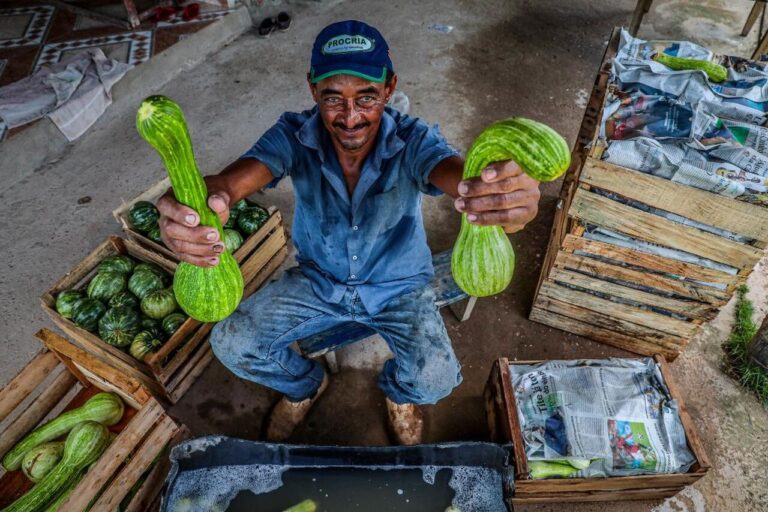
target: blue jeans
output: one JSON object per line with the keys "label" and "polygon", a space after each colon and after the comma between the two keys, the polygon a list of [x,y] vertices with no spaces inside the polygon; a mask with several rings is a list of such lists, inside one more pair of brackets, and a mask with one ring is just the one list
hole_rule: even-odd
{"label": "blue jeans", "polygon": [[385,363],[378,385],[394,403],[432,404],[448,395],[461,381],[460,368],[441,316],[435,304],[435,294],[429,286],[405,294],[392,300],[381,312],[372,316],[367,313],[353,287],[348,288],[339,304],[329,304],[319,299],[312,290],[310,282],[297,267],[288,270],[282,278],[271,283],[244,301],[232,315],[214,327],[210,339],[214,354],[231,371],[238,376],[282,392],[291,400],[299,401],[314,395],[323,379],[324,369],[318,362],[303,357],[289,347],[294,342],[351,320],[369,326],[382,336],[395,355]]}

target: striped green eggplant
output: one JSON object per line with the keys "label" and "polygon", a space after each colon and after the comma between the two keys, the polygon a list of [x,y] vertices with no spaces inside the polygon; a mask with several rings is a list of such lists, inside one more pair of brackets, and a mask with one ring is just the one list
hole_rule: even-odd
{"label": "striped green eggplant", "polygon": [[[169,175],[176,200],[194,210],[200,215],[200,224],[216,228],[220,239],[224,240],[223,228],[219,218],[207,205],[208,191],[195,160],[186,122],[180,107],[174,101],[162,96],[152,96],[143,101],[137,113],[137,128],[141,136],[159,153]],[[235,310],[242,298],[244,286],[242,274],[237,263],[226,248],[219,256],[219,265],[204,268],[181,261],[174,274],[173,290],[179,305],[190,317],[203,322],[215,322],[224,319]]]}
{"label": "striped green eggplant", "polygon": [[[478,178],[486,167],[495,162],[514,160],[526,174],[539,181],[551,181],[561,176],[570,166],[570,153],[566,142],[559,134],[544,124],[524,118],[516,117],[497,122],[486,128],[473,143],[466,157],[463,180]],[[453,250],[451,266],[453,276],[459,287],[471,296],[480,297],[494,295],[503,291],[511,282],[515,265],[515,254],[507,235],[500,226],[480,226],[469,223],[466,214],[462,214],[461,229]]]}

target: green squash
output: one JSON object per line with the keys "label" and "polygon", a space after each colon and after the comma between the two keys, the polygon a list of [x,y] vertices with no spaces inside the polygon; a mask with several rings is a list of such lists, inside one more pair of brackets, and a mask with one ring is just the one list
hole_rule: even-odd
{"label": "green squash", "polygon": [[231,229],[237,229],[237,221],[240,212],[238,210],[230,209],[229,214],[227,221],[223,226],[224,230]]}
{"label": "green squash", "polygon": [[728,77],[728,72],[725,67],[717,63],[705,60],[685,58],[670,55],[663,52],[653,54],[652,59],[663,64],[673,70],[699,70],[704,72],[711,81],[719,83],[725,81]]}
{"label": "green squash", "polygon": [[128,281],[128,289],[137,297],[141,300],[152,292],[165,288],[165,284],[162,278],[155,273],[148,271],[135,271]]}
{"label": "green squash", "polygon": [[104,272],[116,272],[125,274],[131,272],[135,265],[135,261],[127,255],[120,254],[107,257],[100,263],[97,270],[99,273]]}
{"label": "green squash", "polygon": [[169,336],[173,335],[184,322],[186,321],[187,317],[183,313],[177,312],[173,312],[162,319],[162,331]]}
{"label": "green squash", "polygon": [[81,291],[72,289],[63,291],[57,296],[55,306],[58,313],[65,318],[72,318],[75,304],[84,297]]}
{"label": "green squash", "polygon": [[138,298],[129,291],[125,290],[116,294],[109,299],[108,305],[113,308],[118,307],[129,307],[138,310],[139,306],[139,302]]}
{"label": "green squash", "polygon": [[155,205],[147,201],[139,201],[132,206],[129,211],[129,219],[134,228],[141,232],[147,232],[157,225],[160,215]]}
{"label": "green squash", "polygon": [[43,443],[28,451],[22,459],[21,467],[23,474],[33,482],[37,482],[41,479],[56,466],[63,456],[64,442],[48,442]]}
{"label": "green squash", "polygon": [[73,310],[72,321],[78,326],[86,330],[93,332],[97,331],[99,319],[106,313],[106,308],[103,303],[96,299],[85,297],[77,302],[74,306]]}
{"label": "green squash", "polygon": [[238,215],[241,211],[250,206],[249,202],[244,198],[235,203],[235,204],[231,206],[230,211],[231,212],[237,212]]}
{"label": "green squash", "polygon": [[[219,218],[207,205],[208,194],[206,185],[197,167],[186,123],[180,107],[170,99],[160,96],[152,96],[143,101],[137,113],[137,128],[141,136],[158,151],[168,172],[176,199],[181,203],[195,210],[200,217],[200,225],[215,227],[223,240],[223,229]],[[229,316],[238,306],[243,295],[244,284],[240,268],[230,253],[226,249],[219,257],[219,263],[213,267],[200,267],[184,262],[179,263],[174,276],[173,289],[179,306],[190,316],[202,322],[217,322]]]}
{"label": "green squash", "polygon": [[243,242],[243,238],[239,232],[233,229],[224,229],[224,242],[226,247],[229,252],[233,253],[242,246]]}
{"label": "green squash", "polygon": [[269,216],[268,212],[263,208],[256,206],[249,206],[242,210],[239,215],[237,222],[238,227],[242,232],[246,236],[250,235],[257,231],[268,220]]}
{"label": "green squash", "polygon": [[163,341],[167,338],[166,334],[162,326],[162,321],[158,319],[154,319],[143,315],[141,319],[141,331],[147,331],[153,334],[154,337]]}
{"label": "green squash", "polygon": [[101,318],[98,323],[99,335],[103,341],[111,345],[119,347],[127,347],[141,328],[140,314],[134,309],[126,306],[110,308]]}
{"label": "green squash", "polygon": [[157,350],[162,346],[163,342],[155,337],[153,333],[148,331],[140,331],[134,338],[129,349],[129,353],[138,360],[144,360],[147,354],[158,351]]}
{"label": "green squash", "polygon": [[[539,181],[549,181],[559,178],[570,166],[570,154],[566,141],[556,132],[542,123],[517,117],[494,123],[483,131],[473,143],[466,157],[463,180],[479,177],[484,169],[491,163],[509,160],[514,160],[527,175]],[[514,251],[507,235],[500,226],[480,226],[469,223],[466,214],[462,214],[461,229],[453,250],[451,265],[453,277],[460,288],[471,296],[480,297],[498,294],[508,287],[513,275],[515,262]]]}
{"label": "green squash", "polygon": [[163,269],[157,265],[153,263],[141,262],[134,267],[134,273],[146,272],[150,272],[156,275],[162,279],[163,283],[167,284],[171,284],[171,279],[169,274]]}
{"label": "green squash", "polygon": [[155,226],[147,232],[147,237],[151,240],[159,244],[164,245],[163,241],[162,240],[161,234],[159,226]]}
{"label": "green squash", "polygon": [[161,289],[153,292],[144,297],[141,302],[141,310],[147,317],[159,320],[169,315],[178,307],[172,289]]}
{"label": "green squash", "polygon": [[127,285],[127,279],[125,273],[115,272],[98,272],[90,282],[87,289],[87,295],[91,298],[99,300],[107,303],[114,295],[126,289]]}

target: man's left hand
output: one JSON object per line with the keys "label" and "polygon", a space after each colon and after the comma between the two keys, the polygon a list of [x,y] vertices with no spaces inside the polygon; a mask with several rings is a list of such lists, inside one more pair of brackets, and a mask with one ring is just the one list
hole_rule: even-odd
{"label": "man's left hand", "polygon": [[514,233],[520,230],[537,215],[540,195],[539,182],[524,173],[518,164],[510,160],[491,164],[483,170],[480,177],[460,182],[458,189],[460,197],[456,199],[454,205],[457,210],[468,215],[468,222],[478,225],[499,225],[508,233]]}

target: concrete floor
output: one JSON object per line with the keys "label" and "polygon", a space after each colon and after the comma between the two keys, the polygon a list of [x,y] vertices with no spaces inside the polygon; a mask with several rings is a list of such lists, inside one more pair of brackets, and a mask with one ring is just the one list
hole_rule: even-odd
{"label": "concrete floor", "polygon": [[[573,143],[611,27],[628,23],[635,3],[630,0],[577,0],[554,2],[498,0],[393,1],[361,0],[325,3],[302,2],[291,5],[296,17],[291,31],[265,40],[246,34],[156,91],[174,98],[185,108],[200,165],[205,173],[214,173],[240,154],[285,111],[311,107],[304,80],[311,44],[318,29],[332,21],[353,16],[374,23],[388,38],[401,89],[411,97],[412,114],[438,124],[454,146],[465,149],[483,126],[500,117],[523,115],[547,122]],[[109,212],[123,199],[132,198],[165,175],[158,158],[134,132],[134,107],[114,106],[86,137],[71,146],[63,157],[14,182],[3,184],[0,196],[0,243],[12,257],[0,274],[0,286],[8,291],[0,304],[0,317],[5,320],[6,343],[1,349],[0,381],[7,381],[39,347],[31,335],[41,326],[50,324],[36,303],[40,293],[106,237],[119,231]],[[548,237],[560,183],[544,184],[540,215],[524,232],[512,237],[518,259],[514,284],[501,296],[480,300],[471,319],[461,325],[446,311],[445,320],[464,369],[465,382],[451,396],[428,410],[428,441],[481,440],[487,437],[481,395],[492,361],[501,355],[516,359],[591,358],[628,355],[624,352],[526,320]],[[766,485],[768,412],[722,373],[720,345],[730,326],[730,310],[725,310],[672,366],[714,466],[712,473],[677,497],[663,502],[635,502],[619,505],[627,511],[768,511]],[[383,396],[375,385],[376,371],[346,369],[331,379],[331,386],[292,441],[320,444],[387,445]],[[217,433],[257,439],[265,415],[277,396],[261,387],[236,379],[215,361],[172,412],[198,434]],[[744,40],[737,37],[752,1],[705,1],[657,1],[642,26],[640,36],[696,40],[724,51],[749,54],[756,35]],[[425,219],[432,250],[445,250],[453,244],[459,219],[447,198],[425,199]],[[278,206],[290,220],[292,196],[288,182],[258,199]],[[608,505],[535,505],[518,510],[604,511]],[[761,265],[751,279],[758,307],[765,303],[766,267]],[[432,22],[455,27],[449,34],[428,30]],[[77,205],[83,195],[93,198],[89,204]]]}

